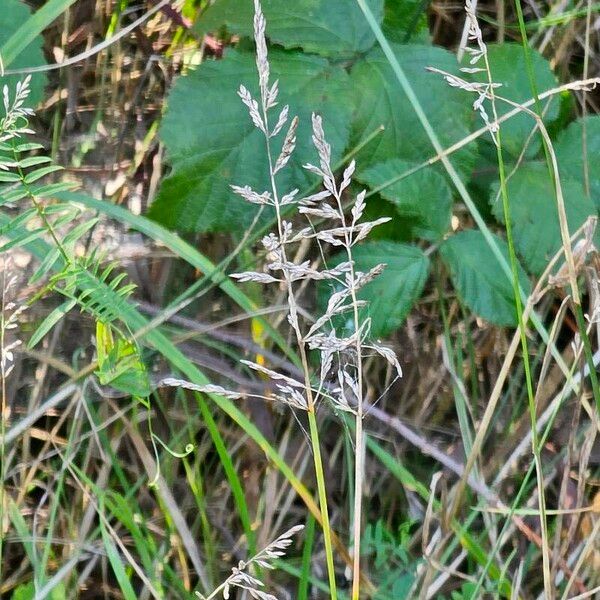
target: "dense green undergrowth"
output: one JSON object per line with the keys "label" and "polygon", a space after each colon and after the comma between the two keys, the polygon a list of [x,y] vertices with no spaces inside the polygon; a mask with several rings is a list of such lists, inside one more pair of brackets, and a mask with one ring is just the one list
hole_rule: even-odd
{"label": "dense green undergrowth", "polygon": [[[514,325],[516,320],[510,281],[500,275],[498,263],[478,229],[454,236],[451,221],[455,191],[441,166],[427,164],[436,153],[355,1],[339,2],[314,1],[295,4],[274,0],[265,4],[265,13],[271,24],[272,68],[282,87],[282,99],[300,119],[297,155],[283,185],[309,191],[316,181],[300,169],[310,155],[310,111],[322,114],[332,144],[334,161],[351,154],[358,161],[357,179],[369,189],[371,216],[393,216],[392,222],[373,233],[382,242],[366,242],[359,253],[392,265],[387,276],[394,284],[383,289],[368,287],[362,291],[364,299],[378,299],[370,307],[374,330],[381,336],[396,330],[420,296],[431,269],[431,259],[441,260],[449,271],[458,294],[470,309],[493,324]],[[241,36],[236,48],[226,48],[223,59],[208,60],[179,78],[169,96],[161,131],[172,173],[165,179],[149,215],[166,226],[182,232],[240,231],[251,224],[257,212],[231,193],[229,182],[245,181],[255,189],[267,188],[266,160],[259,150],[260,138],[237,101],[236,90],[240,82],[254,92],[252,49],[249,42],[251,5],[243,0],[218,1],[199,16],[195,30]],[[452,88],[437,74],[426,71],[429,66],[456,75],[460,65],[450,52],[429,43],[419,7],[404,3],[402,13],[395,12],[396,3],[373,0],[370,7],[392,43],[394,55],[408,76],[422,108],[445,148],[455,145],[482,125],[472,108],[473,98],[462,90]],[[541,139],[529,114],[517,114],[502,125],[503,150],[510,174],[508,183],[516,247],[525,272],[537,276],[560,248],[559,227],[552,181],[544,166]],[[560,162],[569,227],[573,233],[600,207],[600,179],[595,149],[600,145],[600,117],[586,117],[587,168],[581,146],[581,119],[569,124],[573,99],[566,92],[543,99],[544,120],[556,137],[555,150]],[[449,155],[465,184],[475,189],[483,211],[491,215],[490,225],[503,223],[498,187],[485,183],[494,167],[493,144],[486,133]],[[516,43],[488,44],[491,73],[499,95],[516,104],[531,100],[532,94],[522,47]],[[531,50],[536,88],[543,93],[559,86],[547,60]],[[515,105],[498,103],[499,117]],[[524,292],[531,289],[524,275],[521,280]],[[584,170],[589,173],[588,190],[583,185]],[[433,252],[423,253],[423,242],[428,242]],[[344,13],[343,26],[338,26],[339,15]]]}
{"label": "dense green undergrowth", "polygon": [[[183,12],[194,22],[176,32],[196,52],[201,35],[217,37],[225,46],[222,56],[205,55],[197,67],[185,67],[167,96],[160,126],[168,170],[147,216],[76,190],[48,156],[48,149],[29,140],[29,112],[3,124],[0,144],[0,235],[1,253],[23,248],[34,258],[26,283],[37,291],[28,304],[52,298],[51,308],[26,322],[27,359],[44,363],[49,340],[58,339],[67,318],[82,320],[81,339],[72,354],[48,363],[59,366],[58,395],[66,388],[81,397],[58,417],[68,421],[52,432],[35,433],[53,444],[47,468],[33,479],[18,478],[19,425],[2,405],[0,533],[11,532],[0,547],[0,586],[6,585],[12,600],[74,598],[88,584],[79,582],[79,563],[101,557],[93,576],[111,584],[101,593],[133,599],[140,589],[156,598],[195,598],[194,588],[210,594],[237,560],[257,553],[262,517],[272,509],[275,495],[286,511],[264,520],[271,526],[290,517],[307,524],[298,551],[276,565],[291,581],[292,598],[328,597],[320,528],[323,508],[315,500],[314,486],[288,450],[296,442],[285,417],[275,409],[272,430],[257,421],[247,405],[211,389],[212,381],[184,344],[191,332],[166,323],[205,293],[217,313],[239,308],[252,324],[247,347],[231,345],[231,340],[206,342],[214,356],[226,356],[229,374],[248,376],[248,368],[230,367],[249,355],[267,365],[274,354],[290,373],[300,362],[277,322],[259,313],[273,299],[252,285],[227,279],[231,266],[255,269],[254,244],[273,226],[272,218],[233,194],[230,185],[250,185],[255,190],[269,189],[269,170],[261,137],[236,93],[240,84],[257,95],[251,1],[217,0],[211,4],[187,0]],[[488,396],[496,401],[495,381],[506,382],[499,364],[488,371],[480,365],[471,314],[499,327],[514,328],[519,319],[514,296],[528,297],[549,261],[563,247],[553,182],[545,163],[545,151],[533,118],[517,110],[500,128],[505,169],[505,191],[500,182],[495,145],[472,103],[468,83],[482,83],[485,74],[465,74],[452,52],[430,41],[425,4],[414,0],[369,0],[375,25],[366,18],[360,0],[264,0],[272,80],[279,79],[280,104],[299,116],[296,152],[277,180],[282,189],[299,188],[299,196],[319,191],[321,182],[302,166],[314,159],[310,113],[322,115],[335,169],[356,159],[355,183],[343,194],[349,203],[362,185],[367,189],[366,219],[392,218],[353,249],[354,269],[365,273],[383,262],[387,266],[378,278],[361,288],[357,322],[368,320],[373,338],[393,338],[417,304],[433,289],[439,327],[421,345],[437,347],[443,337],[444,367],[451,376],[440,396],[447,393],[458,418],[450,434],[468,460],[478,434],[502,431],[486,421]],[[503,539],[498,521],[476,505],[478,492],[469,492],[460,513],[436,487],[438,460],[461,480],[462,462],[408,429],[407,438],[420,452],[398,454],[395,426],[403,408],[395,396],[388,416],[378,417],[389,429],[366,435],[367,476],[374,502],[367,506],[361,544],[365,594],[380,600],[412,598],[419,583],[438,569],[441,580],[457,554],[462,572],[438,597],[457,599],[518,596],[515,581],[524,572],[532,581],[523,586],[540,591],[538,566],[550,550],[534,536],[517,538],[513,550],[498,552],[497,540]],[[534,107],[530,68],[557,155],[569,233],[574,234],[600,207],[600,116],[591,115],[577,119],[573,94],[555,90],[560,83],[546,58],[530,49],[530,63],[518,43],[488,44],[488,59],[496,89],[498,116],[515,109],[515,102]],[[108,259],[91,238],[98,225],[110,220],[164,247],[198,279],[190,287],[177,281],[154,320],[143,315],[122,264]],[[32,17],[21,0],[6,0],[0,13],[0,55],[6,69],[44,65],[41,32],[74,3],[68,0],[50,0]],[[340,489],[331,493],[340,599],[348,579],[353,467],[356,460],[352,419],[325,423],[323,447],[332,451],[330,469],[342,463]],[[527,346],[502,395],[504,436],[518,429],[518,412],[526,403]],[[438,376],[403,393],[405,403],[417,397],[437,412]],[[515,476],[509,488],[516,498],[510,510],[520,510],[521,492],[536,498],[531,468]],[[186,377],[193,393],[161,393],[160,367]],[[453,330],[440,278],[449,277],[465,319]],[[548,337],[531,353],[534,373],[546,375],[552,343],[544,356],[549,335],[539,321],[533,324]],[[434,151],[430,134],[416,116],[416,105],[429,121],[456,172],[455,178]],[[388,389],[389,373],[374,369],[368,376],[376,410]],[[336,283],[320,282],[308,308],[326,312]],[[25,103],[39,105],[49,78],[34,73]],[[439,556],[425,555],[432,518],[446,544]],[[86,509],[93,508],[83,544],[70,541]],[[317,256],[332,270],[347,258],[334,247]],[[6,75],[7,111],[21,75]],[[350,336],[355,323],[335,315],[332,325]],[[219,509],[233,525],[230,532],[210,519]],[[507,272],[513,244],[519,257],[512,282]],[[570,385],[579,360],[560,365]],[[450,86],[438,71],[462,78],[463,89]],[[395,63],[407,77],[416,98],[408,97]],[[392,61],[376,38],[382,31],[391,45]],[[237,255],[223,253],[219,242],[232,239]],[[538,444],[538,454],[560,408],[556,408]],[[446,436],[451,427],[436,420],[431,430]],[[251,481],[260,454],[264,480]],[[465,210],[464,193],[471,193],[476,210]],[[70,495],[82,489],[81,505],[73,508]],[[128,417],[111,421],[107,406]],[[117,4],[119,17],[132,6],[125,0]],[[504,352],[484,350],[490,363]],[[17,560],[27,567],[14,577]],[[392,491],[381,494],[378,478]],[[286,131],[272,138],[280,146]]]}

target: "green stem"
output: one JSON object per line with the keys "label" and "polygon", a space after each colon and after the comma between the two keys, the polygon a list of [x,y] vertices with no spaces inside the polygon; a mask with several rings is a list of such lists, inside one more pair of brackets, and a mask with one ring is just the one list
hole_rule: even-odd
{"label": "green stem", "polygon": [[316,521],[313,515],[309,513],[307,520],[305,531],[305,538],[302,557],[302,566],[300,574],[300,579],[297,596],[297,600],[307,600],[308,596],[311,566],[311,561],[313,550],[314,534]]}
{"label": "green stem", "polygon": [[[542,464],[537,429],[537,419],[535,398],[526,331],[526,324],[523,317],[523,307],[519,279],[518,264],[512,231],[512,223],[505,167],[503,156],[501,138],[501,132],[499,128],[495,137],[499,169],[500,187],[503,209],[503,213],[508,245],[512,284],[518,323],[519,335],[522,349],[524,370],[532,434],[532,453],[535,460],[538,491],[538,498],[540,514],[540,525],[542,536],[542,553],[544,577],[544,585],[547,596],[550,592],[550,569],[548,552],[546,552],[548,535],[546,513]],[[490,92],[491,101],[495,122],[498,122],[492,75],[487,53],[484,57]],[[527,53],[526,60],[528,73],[536,98],[536,106],[540,115],[539,97],[535,88],[531,61]],[[551,162],[548,165],[551,170]]]}
{"label": "green stem", "polygon": [[324,539],[326,558],[331,600],[337,600],[337,591],[335,577],[335,569],[333,559],[333,550],[331,538],[331,531],[328,512],[328,504],[319,438],[319,434],[314,407],[308,410],[308,417],[310,434],[315,470],[322,521],[322,527]]}
{"label": "green stem", "polygon": [[[593,360],[593,355],[581,305],[578,299],[579,297],[578,288],[573,291],[573,311],[575,315],[578,328],[584,347],[585,358],[590,371],[590,379],[595,403],[598,411],[600,411],[600,390],[595,366]],[[531,59],[530,50],[522,8],[520,0],[514,1],[522,42],[528,76],[535,103],[535,111],[541,119],[542,116],[541,105],[534,74],[533,65]],[[547,142],[542,135],[544,153],[551,180],[555,188],[557,184],[556,175],[554,172]]]}
{"label": "green stem", "polygon": [[509,201],[506,180],[505,168],[500,140],[500,131],[497,135],[498,143],[497,150],[500,178],[500,184],[511,269],[513,290],[518,321],[519,334],[521,343],[532,434],[532,452],[535,460],[538,491],[538,498],[540,514],[540,524],[543,542],[542,555],[544,567],[544,582],[547,596],[549,592],[549,579],[550,569],[548,552],[546,552],[548,535],[542,465],[537,427],[537,419],[535,398],[526,331],[526,327],[523,317],[523,308],[519,291],[518,265],[512,232],[512,227]]}
{"label": "green stem", "polygon": [[584,349],[586,361],[589,367],[590,375],[590,380],[592,387],[592,391],[598,412],[600,413],[600,390],[596,368],[594,364],[593,353],[590,340],[588,335],[582,308],[581,304],[573,302],[576,321],[580,334]]}

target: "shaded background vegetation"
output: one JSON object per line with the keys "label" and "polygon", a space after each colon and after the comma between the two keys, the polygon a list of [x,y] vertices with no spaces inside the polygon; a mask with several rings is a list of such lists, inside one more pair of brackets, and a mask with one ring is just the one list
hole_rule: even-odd
{"label": "shaded background vegetation", "polygon": [[[136,400],[131,385],[98,378],[97,318],[76,308],[50,323],[47,318],[65,299],[45,289],[47,278],[32,278],[48,250],[14,234],[20,206],[2,201],[4,236],[18,283],[5,293],[20,304],[37,299],[20,318],[19,338],[40,343],[19,347],[6,391],[0,595],[7,598],[195,597],[194,590],[211,591],[233,566],[296,522],[308,526],[284,562],[265,582],[278,597],[325,598],[327,581],[321,535],[298,487],[316,488],[302,416],[278,406],[249,401],[232,403],[156,386],[165,375],[204,373],[210,381],[235,389],[262,390],[267,383],[237,362],[244,357],[293,373],[288,340],[272,333],[281,326],[285,295],[230,282],[225,273],[253,268],[260,259],[255,243],[270,224],[230,193],[230,182],[265,189],[265,165],[259,141],[235,92],[240,83],[255,90],[251,2],[236,0],[173,3],[85,0],[25,4],[8,0],[0,16],[0,48],[11,87],[25,74],[21,70],[83,54],[75,64],[33,75],[31,100],[36,106],[32,137],[65,171],[49,179],[73,182],[76,190],[47,195],[49,206],[58,200],[78,208],[72,225],[97,219],[77,242],[75,254],[102,250],[137,288],[116,312],[139,345],[153,387],[148,407]],[[561,304],[570,290],[560,282],[541,297],[528,329],[538,415],[553,415],[541,452],[548,509],[595,508],[575,515],[548,514],[550,545],[543,550],[538,518],[519,509],[537,507],[523,357],[517,352],[486,433],[473,480],[455,506],[458,482],[515,333],[514,291],[489,242],[508,260],[495,149],[487,130],[449,157],[465,193],[447,173],[363,13],[353,0],[264,1],[273,72],[279,79],[283,99],[301,119],[297,157],[287,183],[307,191],[317,185],[299,167],[311,159],[310,112],[322,114],[336,164],[356,157],[358,183],[368,189],[370,217],[393,217],[357,250],[355,259],[363,271],[380,261],[389,265],[381,279],[363,289],[374,335],[386,339],[398,354],[405,375],[388,389],[393,373],[376,361],[367,363],[366,384],[371,402],[383,395],[367,416],[364,564],[370,598],[543,597],[542,550],[548,552],[558,598],[575,570],[568,598],[599,586],[597,413],[588,386],[567,383],[561,365],[580,373],[576,318]],[[479,3],[478,12],[499,94],[517,103],[533,99],[529,67],[538,93],[599,74],[597,13],[594,2],[523,5],[531,57],[528,66],[514,4]],[[369,5],[444,149],[483,127],[468,92],[450,87],[430,66],[456,74],[465,8],[454,2],[371,1]],[[520,114],[501,127],[521,288],[528,296],[561,243],[552,181],[532,118]],[[597,213],[600,202],[600,123],[597,88],[552,94],[540,104],[558,158],[571,234]],[[319,411],[333,528],[346,548],[350,538],[354,453],[348,424],[325,405]],[[599,297],[594,253],[579,265],[584,310],[593,322]],[[153,452],[148,421],[157,435],[177,451],[192,443],[195,451],[184,458]],[[498,499],[510,507],[520,491],[513,517],[479,510]],[[314,313],[328,290],[302,296],[303,310]],[[50,5],[56,12],[37,30],[29,15]],[[349,587],[341,552],[337,559],[339,589]],[[30,31],[32,42],[19,47],[10,36]],[[555,339],[555,357],[547,357],[544,335]],[[153,14],[124,36],[122,30],[154,9]],[[590,338],[596,352],[598,335],[592,323]],[[431,492],[432,477],[440,470],[443,477]],[[158,488],[150,487],[159,461]]]}

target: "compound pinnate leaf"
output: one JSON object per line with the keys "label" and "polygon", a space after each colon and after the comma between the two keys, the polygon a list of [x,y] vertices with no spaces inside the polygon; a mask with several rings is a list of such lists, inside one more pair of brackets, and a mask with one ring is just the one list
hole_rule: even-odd
{"label": "compound pinnate leaf", "polygon": [[[490,248],[482,233],[478,230],[467,230],[452,236],[443,242],[440,248],[440,254],[449,271],[454,286],[465,305],[477,315],[494,324],[502,326],[517,326],[517,320],[513,289],[511,282],[506,276],[500,264]],[[519,265],[519,279],[521,287],[528,295],[530,288],[530,283],[523,269]],[[494,235],[496,243],[508,262],[509,259],[508,248],[504,240]]]}
{"label": "compound pinnate leaf", "polygon": [[[353,124],[351,141],[353,145],[361,142],[383,125],[385,129],[363,148],[357,158],[357,163],[363,167],[385,161],[393,157],[418,163],[428,159],[436,153],[410,102],[401,87],[386,57],[379,49],[375,49],[353,67],[351,73],[352,84],[357,98],[357,108]],[[454,56],[443,48],[416,44],[398,45],[393,43],[392,47],[398,61],[412,85],[421,106],[442,144],[447,147],[462,139],[469,134],[474,118],[471,98],[464,92],[451,87],[438,74],[427,72],[427,67],[434,66],[445,71],[458,74],[458,65]],[[451,159],[464,175],[470,174],[475,160],[473,149],[466,147],[452,155]]]}
{"label": "compound pinnate leaf", "polygon": [[[271,41],[286,48],[301,48],[305,51],[325,56],[347,56],[368,51],[375,44],[375,38],[358,5],[356,0],[295,0],[265,0],[261,3],[268,25],[268,36]],[[230,32],[252,38],[253,8],[252,0],[218,0],[201,15],[194,28],[200,33],[214,31],[225,25]],[[368,0],[372,11],[381,22],[383,16],[383,0]]]}
{"label": "compound pinnate leaf", "polygon": [[358,179],[373,189],[378,189],[380,195],[394,205],[399,215],[410,220],[413,237],[420,237],[425,239],[434,240],[441,238],[447,231],[450,223],[452,199],[451,191],[446,180],[438,172],[431,169],[421,170],[391,184],[387,184],[417,165],[397,159],[391,159],[360,172]]}
{"label": "compound pinnate leaf", "polygon": [[[488,59],[493,82],[502,85],[494,90],[496,95],[520,104],[530,99],[533,95],[523,49],[520,44],[488,44]],[[522,113],[501,124],[501,136],[502,146],[514,156],[518,156],[522,151],[535,125],[535,119],[529,114]],[[539,93],[557,86],[557,81],[547,60],[531,48],[530,52],[536,88]],[[559,100],[555,97],[540,101],[546,125],[555,120],[559,113]],[[532,156],[541,148],[541,137],[537,134],[531,139],[525,156]],[[514,109],[514,106],[497,99],[496,104],[498,117]],[[487,82],[488,73],[477,73],[472,76],[475,81]],[[487,111],[492,119],[491,110]],[[529,110],[536,110],[533,105]]]}
{"label": "compound pinnate leaf", "polygon": [[[168,227],[185,231],[231,231],[250,225],[257,208],[232,193],[230,184],[248,185],[259,193],[269,189],[268,166],[264,137],[253,125],[237,93],[240,82],[257,97],[256,68],[253,55],[232,50],[221,61],[206,61],[195,71],[179,79],[170,95],[161,133],[173,171],[162,183],[159,196],[150,209],[150,216]],[[280,79],[280,105],[290,104],[290,115],[298,115],[297,147],[287,167],[277,175],[280,190],[304,189],[315,181],[314,176],[302,168],[302,164],[314,161],[314,149],[311,143],[311,113],[315,111],[322,115],[332,148],[332,160],[337,162],[348,143],[350,118],[353,105],[348,76],[342,69],[319,57],[273,50],[270,55],[272,79]],[[280,148],[286,127],[272,140],[273,148]]]}
{"label": "compound pinnate leaf", "polygon": [[[524,265],[528,271],[536,275],[541,274],[550,260],[561,247],[561,239],[555,190],[545,163],[531,162],[523,165],[508,179],[507,184],[513,234],[516,248],[523,259]],[[589,216],[596,214],[596,209],[590,198],[585,195],[582,182],[564,177],[561,182],[569,230],[571,235],[582,225]],[[503,222],[503,209],[497,184],[492,190],[491,200],[493,214]]]}
{"label": "compound pinnate leaf", "polygon": [[[353,257],[356,271],[366,272],[380,264],[386,264],[384,272],[359,291],[358,299],[367,301],[367,305],[362,309],[361,321],[366,317],[371,317],[371,333],[375,337],[388,335],[399,327],[414,304],[421,296],[429,271],[429,260],[418,247],[389,241],[379,241],[362,244],[353,248]],[[319,286],[319,302],[322,308],[327,307],[327,301],[333,291],[331,284],[324,283]],[[340,253],[327,263],[329,268],[347,259],[346,253]],[[346,323],[338,321],[337,325],[343,327]],[[351,315],[348,323],[352,322]]]}
{"label": "compound pinnate leaf", "polygon": [[600,115],[590,115],[573,122],[564,130],[560,134],[554,147],[560,170],[562,176],[571,178],[583,183],[592,199],[597,209],[600,209]]}
{"label": "compound pinnate leaf", "polygon": [[[3,0],[0,15],[0,50],[11,37],[27,19],[31,18],[31,13],[27,5],[19,0]],[[46,61],[42,49],[44,40],[38,35],[10,64],[10,69],[16,69],[28,67],[45,65]],[[37,73],[32,76],[30,86],[31,92],[27,101],[27,106],[36,106],[42,99],[47,79],[44,73]],[[24,78],[18,75],[7,75],[2,78],[2,85],[7,85],[12,93],[17,83]]]}

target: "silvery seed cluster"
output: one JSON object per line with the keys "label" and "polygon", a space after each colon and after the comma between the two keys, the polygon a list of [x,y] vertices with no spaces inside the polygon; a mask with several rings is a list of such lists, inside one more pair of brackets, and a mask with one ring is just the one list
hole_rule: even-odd
{"label": "silvery seed cluster", "polygon": [[[502,84],[491,81],[490,69],[487,56],[487,47],[483,39],[482,33],[476,15],[475,6],[471,0],[466,0],[465,5],[466,18],[469,27],[468,31],[467,42],[475,42],[475,47],[466,46],[462,49],[470,56],[469,67],[461,67],[459,70],[467,74],[480,73],[488,73],[488,82],[470,82],[450,73],[431,67],[427,70],[441,74],[450,86],[458,88],[478,95],[473,104],[473,109],[478,111],[488,130],[494,143],[498,145],[497,133],[499,128],[494,99],[494,90],[502,86]],[[485,100],[490,100],[493,114],[493,120],[490,119],[485,107]],[[472,66],[482,62],[484,66]]]}
{"label": "silvery seed cluster", "polygon": [[246,591],[252,598],[259,600],[278,600],[275,596],[263,590],[264,584],[257,578],[248,573],[248,567],[255,566],[269,570],[274,569],[273,561],[279,559],[285,555],[287,549],[292,543],[293,536],[303,530],[303,525],[297,525],[288,530],[247,561],[240,561],[237,567],[233,567],[231,575],[217,588],[209,596],[205,597],[197,591],[196,595],[202,600],[213,600],[220,592],[225,600],[229,600],[232,587]]}
{"label": "silvery seed cluster", "polygon": [[[378,265],[365,273],[355,270],[352,258],[352,247],[367,237],[373,228],[390,220],[385,218],[361,222],[366,205],[364,190],[355,197],[349,215],[345,212],[343,196],[350,186],[356,165],[353,160],[344,171],[340,182],[336,181],[331,162],[331,148],[326,139],[321,116],[312,114],[312,139],[319,161],[318,165],[307,164],[303,167],[321,179],[323,190],[299,199],[297,188],[280,195],[275,180],[276,174],[285,168],[295,149],[298,118],[292,118],[277,159],[272,161],[270,142],[286,125],[289,119],[289,106],[283,106],[273,128],[269,123],[270,111],[278,105],[278,81],[271,85],[265,33],[265,20],[260,5],[256,0],[254,25],[259,79],[260,99],[254,99],[246,87],[240,86],[238,94],[247,108],[252,122],[265,136],[270,167],[271,191],[256,191],[247,186],[232,185],[232,190],[246,201],[274,209],[277,219],[277,231],[270,233],[261,240],[267,257],[263,271],[249,271],[231,275],[240,282],[276,283],[288,291],[288,320],[299,343],[311,350],[318,350],[321,356],[320,383],[313,392],[315,401],[321,396],[329,398],[338,409],[355,412],[356,400],[361,393],[357,379],[357,356],[364,350],[375,351],[393,365],[399,377],[402,371],[392,349],[369,342],[370,324],[368,317],[358,324],[348,337],[340,337],[332,326],[332,320],[340,315],[363,307],[364,303],[357,298],[358,291],[381,273],[385,265]],[[308,281],[332,281],[332,291],[325,312],[312,323],[302,327],[294,291],[294,283]],[[346,251],[347,258],[332,268],[317,268],[308,260],[298,263],[289,260],[290,246],[312,238],[320,245],[327,244]],[[282,401],[295,408],[308,409],[305,384],[280,375],[257,364],[245,362],[249,367],[262,372],[272,380],[277,390],[272,399]],[[309,219],[309,226],[296,230],[282,209],[295,204],[298,211]],[[337,382],[338,387],[324,389],[326,380]],[[315,221],[325,225],[317,229]],[[331,377],[336,363],[338,371]]]}

